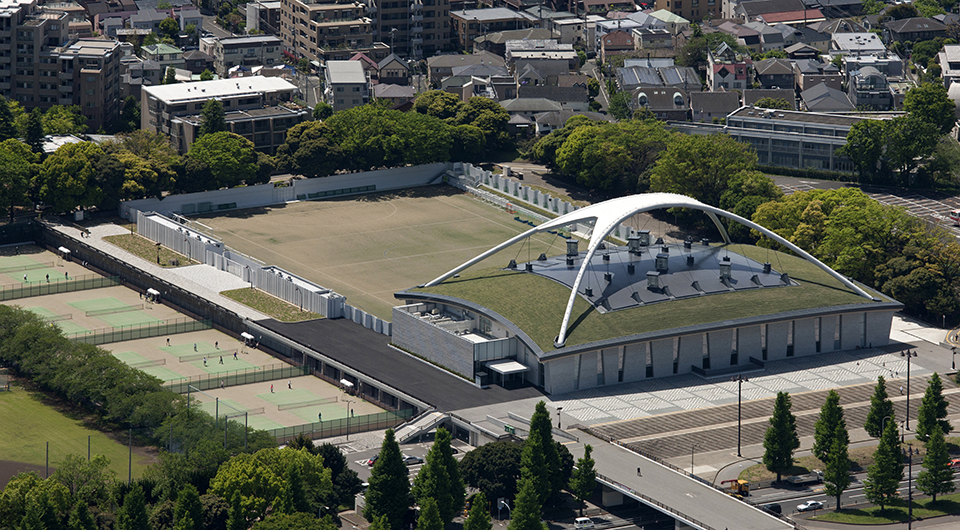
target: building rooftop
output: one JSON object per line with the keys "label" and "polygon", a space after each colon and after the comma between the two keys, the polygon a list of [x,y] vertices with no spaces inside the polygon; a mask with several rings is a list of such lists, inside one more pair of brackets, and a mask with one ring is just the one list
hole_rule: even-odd
{"label": "building rooftop", "polygon": [[521,20],[534,21],[538,19],[525,13],[520,13],[504,7],[495,7],[497,8],[478,9],[451,11],[450,16],[470,21],[475,19],[481,23],[505,20]]}
{"label": "building rooftop", "polygon": [[856,116],[836,115],[813,112],[803,112],[777,109],[770,112],[765,112],[769,109],[756,108],[749,106],[745,106],[732,113],[729,117],[733,117],[755,119],[767,119],[777,121],[799,122],[804,123],[843,126],[849,127],[862,120],[868,118],[864,116]]}
{"label": "building rooftop", "polygon": [[279,45],[281,41],[279,37],[272,35],[250,35],[252,36],[234,37],[230,37],[218,39],[220,44],[224,46],[243,46],[253,44],[275,44]]}
{"label": "building rooftop", "polygon": [[690,22],[688,20],[665,9],[661,9],[650,13],[651,16],[660,20],[666,23],[683,24],[687,24]]}
{"label": "building rooftop", "polygon": [[173,54],[182,53],[182,50],[174,46],[162,43],[157,43],[159,44],[155,44],[142,47],[143,50],[147,53],[155,55],[166,54]]}
{"label": "building rooftop", "polygon": [[332,83],[355,84],[365,84],[367,80],[361,63],[357,61],[351,61],[327,61],[326,68],[328,78]]}
{"label": "building rooftop", "polygon": [[248,95],[257,95],[268,92],[296,90],[296,86],[278,77],[267,77],[253,76],[240,79],[228,79],[174,84],[148,87],[143,90],[148,94],[169,104],[181,102]]}

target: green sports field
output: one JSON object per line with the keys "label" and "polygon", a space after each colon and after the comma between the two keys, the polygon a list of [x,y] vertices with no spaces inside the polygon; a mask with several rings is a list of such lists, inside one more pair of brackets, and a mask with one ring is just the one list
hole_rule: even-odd
{"label": "green sports field", "polygon": [[[234,249],[285,269],[346,296],[349,304],[386,319],[392,319],[391,308],[399,303],[392,294],[426,282],[531,227],[515,220],[514,216],[449,186],[434,186],[393,193],[382,193],[332,200],[303,202],[274,207],[251,209],[204,217],[199,221],[214,229],[212,234]],[[517,245],[481,263],[481,267],[506,266],[510,259],[524,260],[535,259],[542,251],[551,256],[565,251],[565,240],[553,234],[542,234],[531,238],[532,244]]]}
{"label": "green sports field", "polygon": [[[44,403],[42,394],[27,391],[13,383],[11,392],[0,392],[0,448],[0,460],[5,461],[0,470],[15,471],[14,465],[7,462],[20,462],[44,467],[48,441],[51,472],[68,454],[87,455],[87,441],[89,435],[92,455],[103,454],[111,461],[111,469],[116,472],[118,477],[127,477],[128,446],[113,439],[108,435],[86,427],[82,422]],[[138,478],[153,458],[134,447],[132,474]],[[10,477],[0,476],[0,485]],[[118,437],[126,439],[121,432]]]}

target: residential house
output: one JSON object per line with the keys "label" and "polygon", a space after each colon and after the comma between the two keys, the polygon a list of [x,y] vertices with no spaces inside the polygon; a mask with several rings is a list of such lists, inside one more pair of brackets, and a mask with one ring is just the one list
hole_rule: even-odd
{"label": "residential house", "polygon": [[760,36],[762,43],[762,52],[766,53],[767,51],[781,50],[785,47],[784,38],[782,31],[775,27],[762,22],[749,22],[742,25],[757,32]]}
{"label": "residential house", "polygon": [[130,15],[128,21],[131,29],[137,29],[148,30],[155,33],[160,33],[160,23],[164,20],[171,17],[171,13],[169,10],[147,9],[142,9]]}
{"label": "residential house", "polygon": [[661,28],[633,28],[632,32],[637,50],[647,50],[668,49],[674,47],[674,36],[665,29]]}
{"label": "residential house", "polygon": [[641,66],[618,68],[615,75],[619,89],[623,91],[631,91],[636,88],[642,86],[663,86],[664,84],[656,68]]}
{"label": "residential house", "polygon": [[884,25],[884,34],[889,42],[917,42],[934,39],[940,37],[947,37],[946,25],[934,19],[922,17],[915,17],[906,19],[887,21]]}
{"label": "residential house", "polygon": [[411,80],[409,67],[407,66],[407,62],[401,59],[396,54],[392,54],[378,63],[378,78],[380,83],[399,85],[404,86],[409,85]]}
{"label": "residential house", "polygon": [[407,104],[411,104],[416,99],[416,91],[414,87],[407,85],[384,84],[383,83],[373,86],[373,96],[378,100],[385,100],[390,102],[390,107],[394,109],[400,108]]}
{"label": "residential house", "polygon": [[684,31],[690,27],[690,22],[688,19],[664,9],[660,9],[649,13],[651,17],[658,19],[664,23],[664,28],[668,30],[672,35],[676,35]]}
{"label": "residential house", "polygon": [[611,121],[614,119],[606,115],[595,112],[585,111],[558,110],[560,111],[553,111],[537,113],[534,116],[534,120],[537,136],[545,136],[554,130],[562,128],[571,117],[578,116],[582,116],[596,122],[607,121]]}
{"label": "residential house", "polygon": [[797,86],[800,91],[807,90],[818,84],[825,84],[829,87],[838,90],[842,90],[844,80],[844,76],[836,66],[829,62],[824,62],[817,59],[800,59],[794,61],[793,68],[795,73]]}
{"label": "residential house", "polygon": [[831,48],[831,55],[850,55],[857,56],[866,55],[886,54],[886,46],[876,34],[872,33],[835,33],[832,35]]}
{"label": "residential house", "polygon": [[141,52],[145,60],[157,62],[165,71],[167,67],[182,68],[184,65],[183,53],[181,49],[167,44],[160,43],[141,47]]}
{"label": "residential house", "polygon": [[499,104],[510,114],[511,118],[519,117],[524,119],[516,125],[521,125],[525,123],[527,127],[535,129],[535,115],[539,113],[548,112],[558,112],[562,110],[562,105],[558,102],[542,98],[518,98],[500,101]]}
{"label": "residential house", "polygon": [[521,99],[546,99],[560,103],[562,109],[576,111],[587,111],[589,108],[589,98],[588,89],[585,82],[566,86],[549,85],[543,86],[519,85],[517,89],[517,97]]}
{"label": "residential house", "polygon": [[717,27],[718,31],[729,34],[735,37],[740,45],[748,48],[753,53],[760,53],[764,51],[762,38],[759,32],[754,29],[732,22],[728,21],[721,24]]}
{"label": "residential house", "polygon": [[692,121],[697,122],[711,123],[715,120],[725,120],[726,116],[740,107],[740,100],[739,95],[735,92],[724,92],[693,92],[689,94],[690,99],[691,117]]}
{"label": "residential house", "polygon": [[246,27],[247,31],[258,30],[265,34],[279,36],[281,32],[281,14],[282,0],[253,0],[246,3]]}
{"label": "residential house", "polygon": [[891,109],[893,105],[892,95],[887,77],[874,67],[868,66],[859,69],[856,73],[851,75],[847,90],[850,99],[857,108],[885,111]]}
{"label": "residential house", "polygon": [[819,9],[801,9],[793,11],[771,12],[756,16],[756,20],[764,22],[771,25],[781,23],[789,25],[806,25],[813,22],[817,22],[827,20]]}
{"label": "residential house", "polygon": [[489,52],[500,57],[505,56],[506,52],[505,45],[508,40],[548,40],[556,38],[554,34],[551,30],[543,28],[527,28],[519,30],[509,30],[484,34],[475,38],[473,42],[473,53],[475,54],[481,51]]}
{"label": "residential house", "polygon": [[190,50],[183,53],[184,68],[195,74],[200,74],[204,71],[207,70],[213,73],[215,69],[213,57],[198,50]]}
{"label": "residential house", "polygon": [[960,79],[960,45],[954,44],[952,45],[945,45],[938,55],[937,60],[942,69],[942,77],[945,87],[949,88],[952,84]]}
{"label": "residential house", "polygon": [[868,33],[871,28],[863,25],[862,22],[851,18],[839,18],[810,23],[807,27],[815,31],[832,36],[839,33]]}
{"label": "residential house", "polygon": [[120,93],[119,98],[122,100],[129,96],[134,96],[139,102],[141,95],[141,87],[146,86],[160,85],[164,71],[159,64],[154,61],[144,60],[134,55],[122,57],[120,64]]}
{"label": "residential house", "polygon": [[862,0],[818,0],[819,8],[827,18],[855,17],[863,15]]}
{"label": "residential house", "polygon": [[796,27],[780,23],[773,26],[780,31],[783,39],[783,45],[785,50],[790,48],[798,44],[806,45],[821,52],[825,52],[829,49],[831,38],[830,34],[821,33],[806,26]]}
{"label": "residential house", "polygon": [[813,59],[818,59],[821,54],[821,50],[805,43],[796,43],[784,49],[788,58],[796,60]]}
{"label": "residential house", "polygon": [[697,71],[691,67],[671,66],[657,67],[657,72],[663,80],[664,85],[681,88],[687,93],[698,92],[703,89],[703,84]]}
{"label": "residential house", "polygon": [[724,42],[715,50],[708,50],[707,84],[709,89],[715,91],[722,88],[726,90],[742,90],[750,86],[752,66],[752,61],[749,56],[738,53],[733,50]]}
{"label": "residential house", "polygon": [[357,61],[361,63],[365,75],[372,86],[379,82],[379,63],[369,58],[366,54],[358,52],[348,60]]}
{"label": "residential house", "polygon": [[280,38],[270,35],[252,35],[254,36],[223,38],[207,37],[200,39],[200,50],[214,58],[215,72],[222,77],[226,77],[230,69],[239,66],[247,67],[260,65],[265,66],[274,66],[282,63],[283,42]]}
{"label": "residential house", "polygon": [[505,46],[506,50],[505,58],[507,67],[515,72],[521,72],[527,65],[532,66],[542,71],[569,72],[579,71],[579,57],[571,45],[561,44],[551,40],[537,41],[527,40],[525,41],[508,41]]}
{"label": "residential house", "polygon": [[868,66],[874,68],[888,78],[897,78],[903,76],[905,70],[904,63],[896,54],[884,52],[878,55],[870,55],[854,56],[848,55],[843,57],[842,70],[846,77],[845,81],[849,82],[851,79],[860,69]]}
{"label": "residential house", "polygon": [[427,58],[428,72],[429,81],[432,86],[439,86],[440,81],[445,77],[453,75],[453,68],[463,66],[485,64],[496,66],[505,67],[505,62],[503,57],[497,55],[486,51],[481,52],[468,55],[459,54],[455,55],[440,55]]}
{"label": "residential house", "polygon": [[[711,19],[722,18],[722,10],[723,0],[690,0],[686,1],[670,0],[655,0],[652,7],[657,10],[664,10],[669,11],[687,20],[692,20],[699,21],[707,18]],[[643,5],[648,5],[652,2],[646,0]]]}
{"label": "residential house", "polygon": [[673,87],[640,87],[633,90],[631,94],[630,106],[635,112],[643,107],[650,110],[657,119],[667,121],[688,121],[690,114],[689,96],[681,89]]}
{"label": "residential house", "polygon": [[558,41],[562,44],[581,45],[587,43],[585,29],[587,23],[585,19],[574,17],[558,20],[553,20],[549,21],[549,26],[552,31],[558,35]]}
{"label": "residential house", "polygon": [[841,90],[831,87],[825,83],[821,83],[801,92],[802,109],[807,111],[814,112],[846,112],[853,111],[855,107],[846,94]]}
{"label": "residential house", "polygon": [[797,108],[796,94],[794,88],[783,88],[779,89],[747,89],[742,92],[743,105],[754,105],[759,101],[766,98],[775,99],[781,99],[793,105],[793,109]]}
{"label": "residential house", "polygon": [[908,91],[917,86],[913,81],[900,78],[888,78],[887,80],[889,85],[892,99],[891,108],[894,111],[903,109],[905,97]]}
{"label": "residential house", "polygon": [[754,70],[757,82],[759,83],[761,88],[793,88],[795,85],[795,75],[792,61],[785,59],[767,59],[754,62]]}
{"label": "residential house", "polygon": [[324,100],[333,107],[335,112],[352,108],[366,104],[369,100],[369,84],[361,64],[356,61],[328,61],[324,70],[325,83],[324,92]]}
{"label": "residential house", "polygon": [[617,55],[630,54],[635,51],[636,46],[633,34],[627,31],[619,30],[605,34],[601,38],[601,46],[599,54],[602,62],[608,61],[612,55]]}

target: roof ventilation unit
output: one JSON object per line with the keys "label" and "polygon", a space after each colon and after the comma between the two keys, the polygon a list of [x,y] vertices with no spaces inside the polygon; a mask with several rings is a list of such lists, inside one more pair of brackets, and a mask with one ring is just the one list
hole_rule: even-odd
{"label": "roof ventilation unit", "polygon": [[598,246],[598,250],[606,250],[606,246],[604,242],[600,242]]}
{"label": "roof ventilation unit", "polygon": [[511,259],[507,267],[509,269],[516,269],[517,267],[517,265],[516,260]]}
{"label": "roof ventilation unit", "polygon": [[758,275],[754,274],[751,278],[751,282],[758,286],[759,287],[763,287],[762,283],[759,278]]}
{"label": "roof ventilation unit", "polygon": [[528,272],[533,272],[533,264],[529,262],[525,264],[525,270]]}
{"label": "roof ventilation unit", "polygon": [[567,246],[567,250],[566,255],[569,257],[575,257],[579,255],[578,246],[578,240],[573,238],[566,240]]}
{"label": "roof ventilation unit", "polygon": [[606,272],[604,274],[604,279],[607,283],[611,283],[612,281],[612,277],[613,277],[612,273]]}
{"label": "roof ventilation unit", "polygon": [[660,278],[659,280],[660,273],[655,271],[647,271],[647,288],[653,290],[660,290]]}
{"label": "roof ventilation unit", "polygon": [[765,274],[770,274],[772,270],[772,265],[768,262],[767,262],[763,264],[763,267],[762,272]]}
{"label": "roof ventilation unit", "polygon": [[668,270],[668,266],[669,254],[662,252],[656,255],[655,264],[656,271],[662,272],[666,272]]}
{"label": "roof ventilation unit", "polygon": [[639,254],[640,250],[640,236],[638,235],[628,236],[628,251],[633,254]]}
{"label": "roof ventilation unit", "polygon": [[664,243],[664,241],[662,237],[658,237],[655,242],[656,245],[663,245]]}
{"label": "roof ventilation unit", "polygon": [[710,244],[710,242],[708,238],[702,238],[701,240],[701,244],[704,246],[709,246]]}
{"label": "roof ventilation unit", "polygon": [[584,295],[587,297],[593,297],[593,292],[592,288],[588,287],[587,286],[584,290]]}
{"label": "roof ventilation unit", "polygon": [[566,260],[566,264],[568,268],[572,268],[574,265],[574,259],[570,257],[567,257]]}
{"label": "roof ventilation unit", "polygon": [[602,260],[605,262],[609,262],[610,260],[610,256],[609,254],[605,254],[602,256]]}
{"label": "roof ventilation unit", "polygon": [[632,275],[633,274],[635,273],[635,265],[632,263],[631,263],[627,265],[627,273]]}
{"label": "roof ventilation unit", "polygon": [[687,266],[691,266],[691,268],[694,264],[694,257],[691,255],[687,255],[686,258],[686,262]]}
{"label": "roof ventilation unit", "polygon": [[692,240],[688,239],[686,239],[683,243],[684,250],[685,249],[692,249]]}
{"label": "roof ventilation unit", "polygon": [[537,261],[547,261],[547,255],[546,257],[545,253],[541,253],[539,257],[538,256]]}
{"label": "roof ventilation unit", "polygon": [[720,279],[731,279],[732,265],[728,256],[724,256],[719,264],[720,274]]}
{"label": "roof ventilation unit", "polygon": [[791,285],[791,280],[788,273],[782,273],[780,277],[780,280],[783,285]]}
{"label": "roof ventilation unit", "polygon": [[641,246],[649,246],[650,242],[650,231],[645,229],[636,232],[640,239],[639,244]]}

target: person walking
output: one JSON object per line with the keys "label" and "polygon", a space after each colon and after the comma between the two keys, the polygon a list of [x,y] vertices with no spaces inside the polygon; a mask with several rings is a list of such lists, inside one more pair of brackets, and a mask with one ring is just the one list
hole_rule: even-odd
{"label": "person walking", "polygon": [[292,389],[292,383],[289,379],[288,382],[288,389]]}
{"label": "person walking", "polygon": [[220,388],[223,389],[224,389],[225,385],[224,386],[224,382],[221,378],[220,383]]}
{"label": "person walking", "polygon": [[27,283],[28,281],[28,279],[27,274],[24,274],[24,283]]}
{"label": "person walking", "polygon": [[220,355],[219,360],[219,364],[224,364],[223,361],[222,355]]}
{"label": "person walking", "polygon": [[194,343],[193,347],[194,347],[195,352],[198,351],[197,344],[198,343]]}
{"label": "person walking", "polygon": [[215,341],[215,349],[219,349],[218,342],[219,341]]}
{"label": "person walking", "polygon": [[46,274],[46,281],[48,284],[50,280],[49,279],[49,274]]}
{"label": "person walking", "polygon": [[274,386],[275,385],[271,384],[270,389],[271,393],[274,393]]}
{"label": "person walking", "polygon": [[237,354],[236,350],[233,355],[235,360],[238,360]]}
{"label": "person walking", "polygon": [[207,365],[207,359],[205,356],[203,359],[203,363],[206,368]]}

